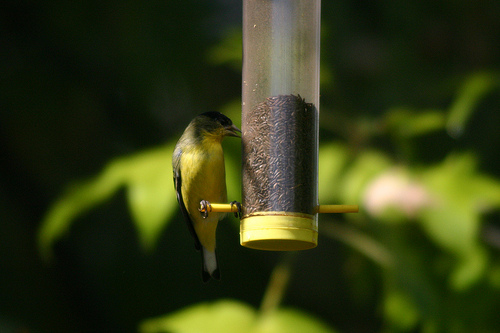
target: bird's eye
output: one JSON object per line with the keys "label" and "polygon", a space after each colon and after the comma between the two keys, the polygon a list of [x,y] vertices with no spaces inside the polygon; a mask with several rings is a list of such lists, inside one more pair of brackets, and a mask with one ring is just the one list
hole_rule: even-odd
{"label": "bird's eye", "polygon": [[231,125],[231,121],[227,118],[225,119],[221,119],[220,124],[221,122],[221,125],[225,126],[229,126]]}

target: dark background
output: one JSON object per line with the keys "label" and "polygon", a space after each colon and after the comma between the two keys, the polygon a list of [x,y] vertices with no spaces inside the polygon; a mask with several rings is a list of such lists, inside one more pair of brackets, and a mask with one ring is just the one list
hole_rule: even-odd
{"label": "dark background", "polygon": [[[97,0],[75,1],[6,1],[0,7],[0,332],[135,332],[140,321],[206,300],[236,298],[258,307],[273,268],[283,254],[254,251],[238,246],[238,230],[228,223],[218,228],[219,259],[222,267],[222,282],[203,285],[199,275],[199,259],[179,214],[163,233],[154,252],[146,255],[140,248],[123,191],[119,191],[110,201],[75,219],[67,236],[56,243],[54,261],[43,262],[36,246],[36,234],[45,213],[69,183],[97,174],[109,160],[175,140],[193,116],[209,110],[220,110],[230,103],[239,102],[241,92],[240,53],[236,42],[233,57],[212,57],[213,51],[223,49],[241,29],[241,1],[134,1]],[[492,0],[466,1],[324,1],[322,5],[322,74],[320,136],[322,142],[339,141],[357,153],[375,147],[400,161],[421,165],[440,161],[451,150],[475,152],[480,158],[479,171],[499,179],[500,103],[498,86],[480,100],[462,135],[454,139],[444,129],[418,139],[411,157],[399,154],[391,134],[377,132],[374,126],[391,107],[408,106],[415,110],[448,108],[465,77],[480,70],[497,76],[500,63],[500,2]],[[346,246],[320,235],[320,247],[298,254],[284,304],[306,310],[344,332],[374,332],[388,326],[381,303],[386,283],[378,265],[357,256]],[[456,333],[480,326],[485,333],[494,331],[499,319],[485,315],[480,324],[473,318]],[[486,297],[490,290],[483,284],[465,298],[491,308],[499,303]],[[427,251],[437,251],[434,244],[418,230],[415,241]],[[493,227],[499,224],[498,209],[486,217]],[[425,331],[424,320],[412,327],[412,331]],[[453,307],[447,317],[464,315]]]}

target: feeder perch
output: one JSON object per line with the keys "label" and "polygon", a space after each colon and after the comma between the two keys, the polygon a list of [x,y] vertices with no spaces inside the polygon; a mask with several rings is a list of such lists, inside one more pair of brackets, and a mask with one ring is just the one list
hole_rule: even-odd
{"label": "feeder perch", "polygon": [[[317,246],[318,230],[318,213],[349,213],[358,211],[358,206],[340,205],[318,205],[318,134],[319,100],[320,0],[243,0],[243,58],[242,103],[242,215],[240,223],[240,244],[247,247],[264,250],[301,250]],[[220,212],[236,212],[237,207],[233,205],[212,203],[208,210]]]}

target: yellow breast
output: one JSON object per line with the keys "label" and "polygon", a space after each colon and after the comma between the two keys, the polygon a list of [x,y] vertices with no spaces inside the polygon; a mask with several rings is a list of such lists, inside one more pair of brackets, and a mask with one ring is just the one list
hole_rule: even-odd
{"label": "yellow breast", "polygon": [[220,213],[210,213],[207,219],[203,219],[198,209],[201,200],[205,200],[216,203],[227,202],[224,159],[221,143],[211,142],[205,143],[203,147],[197,148],[184,152],[181,158],[182,190],[182,194],[186,208],[193,222],[195,230],[202,245],[210,251],[214,251],[215,247],[215,233],[218,221],[225,215]]}

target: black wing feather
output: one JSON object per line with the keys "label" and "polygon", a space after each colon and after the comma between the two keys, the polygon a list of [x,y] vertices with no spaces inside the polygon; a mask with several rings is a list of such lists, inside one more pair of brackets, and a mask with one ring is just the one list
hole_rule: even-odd
{"label": "black wing feather", "polygon": [[182,188],[182,178],[179,170],[174,171],[174,181],[177,198],[180,207],[186,223],[191,234],[195,241],[195,246],[196,250],[201,250],[201,244],[195,231],[193,222],[192,221],[187,210],[183,200],[181,186]]}

